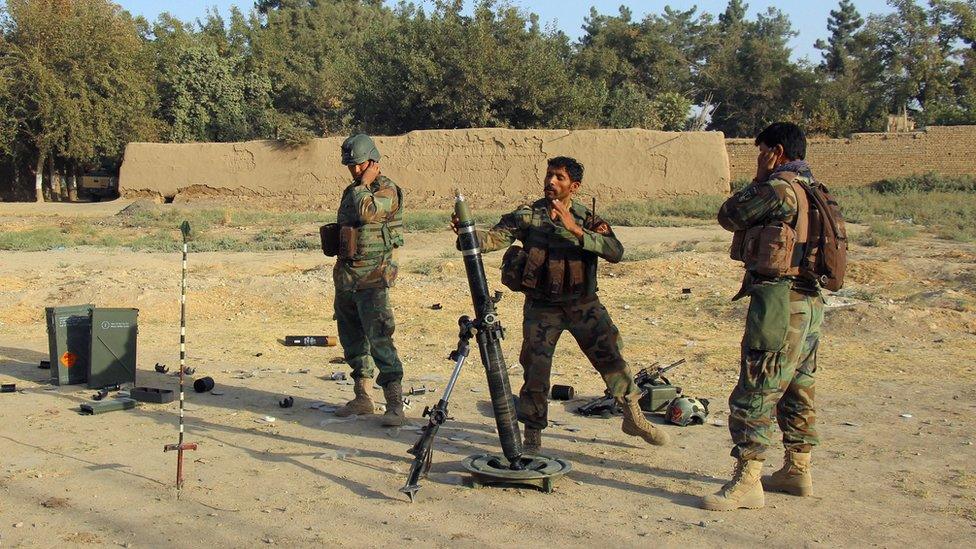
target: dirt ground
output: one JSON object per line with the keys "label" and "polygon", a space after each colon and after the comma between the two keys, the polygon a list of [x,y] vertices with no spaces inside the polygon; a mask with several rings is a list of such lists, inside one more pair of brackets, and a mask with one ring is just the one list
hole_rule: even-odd
{"label": "dirt ground", "polygon": [[[332,313],[331,260],[315,252],[201,253],[190,256],[187,337],[188,362],[198,376],[213,375],[219,395],[187,393],[187,440],[200,444],[187,458],[187,482],[180,501],[174,489],[175,456],[161,449],[177,439],[177,404],[153,405],[95,416],[80,416],[77,407],[94,393],[80,386],[52,387],[37,363],[48,356],[43,307],[70,303],[139,308],[138,383],[175,389],[176,377],[153,372],[155,362],[178,366],[180,255],[91,248],[0,254],[0,382],[17,384],[18,393],[0,393],[0,545],[8,547],[149,546],[492,546],[953,546],[976,535],[976,247],[923,236],[884,248],[854,247],[848,288],[830,299],[818,370],[818,422],[824,443],[814,453],[815,498],[768,494],[766,509],[714,514],[696,508],[699,496],[717,490],[731,470],[726,398],[737,375],[737,350],[746,304],[729,302],[741,271],[725,256],[726,234],[717,227],[618,229],[627,249],[644,251],[647,259],[601,266],[601,295],[626,339],[625,355],[637,367],[684,358],[689,362],[670,376],[687,394],[711,399],[711,416],[703,426],[665,426],[674,444],[655,449],[619,432],[619,420],[583,418],[572,412],[583,400],[551,404],[552,426],[543,433],[546,451],[571,462],[573,469],[549,495],[530,488],[465,488],[459,461],[472,454],[498,450],[482,367],[473,355],[452,398],[452,417],[436,442],[433,469],[412,505],[397,490],[403,486],[421,410],[438,399],[453,365],[445,356],[456,344],[456,318],[472,311],[462,267],[449,233],[410,233],[401,256],[401,277],[393,294],[406,387],[434,386],[435,393],[412,398],[411,427],[384,429],[375,416],[343,420],[309,406],[318,400],[335,406],[350,398],[352,387],[329,379],[341,349],[285,347],[278,341],[287,334],[336,334]],[[573,384],[582,400],[602,393],[600,380],[567,334],[556,353],[553,382]],[[1,220],[28,222],[31,216],[112,215],[125,202],[57,208],[0,205]],[[508,331],[504,346],[515,388],[519,386],[520,296],[506,294],[499,307]],[[497,287],[500,253],[487,256],[489,282]],[[779,463],[780,447],[771,448],[766,470]],[[293,395],[296,406],[282,410],[276,402]]]}

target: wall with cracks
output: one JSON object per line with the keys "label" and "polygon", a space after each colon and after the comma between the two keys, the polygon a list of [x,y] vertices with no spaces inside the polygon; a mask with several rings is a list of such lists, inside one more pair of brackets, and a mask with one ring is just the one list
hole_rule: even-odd
{"label": "wall with cracks", "polygon": [[[572,155],[586,167],[581,195],[609,202],[666,196],[728,193],[730,181],[729,159],[721,132],[662,132],[637,129],[617,130],[529,130],[473,129],[416,131],[400,136],[375,138],[381,152],[383,173],[404,187],[407,204],[437,207],[450,203],[457,188],[482,206],[505,206],[540,196],[547,157]],[[201,198],[242,197],[292,200],[333,206],[350,179],[347,169],[339,163],[341,137],[316,139],[301,147],[289,147],[275,141],[173,144],[129,143],[120,172],[122,196],[156,196],[188,201]]]}

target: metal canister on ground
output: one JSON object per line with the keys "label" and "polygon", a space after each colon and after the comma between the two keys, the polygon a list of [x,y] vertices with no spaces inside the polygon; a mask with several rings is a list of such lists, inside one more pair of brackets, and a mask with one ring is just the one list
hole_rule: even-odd
{"label": "metal canister on ground", "polygon": [[194,381],[194,390],[199,393],[202,393],[210,391],[215,387],[215,383],[212,377],[208,376],[201,378]]}

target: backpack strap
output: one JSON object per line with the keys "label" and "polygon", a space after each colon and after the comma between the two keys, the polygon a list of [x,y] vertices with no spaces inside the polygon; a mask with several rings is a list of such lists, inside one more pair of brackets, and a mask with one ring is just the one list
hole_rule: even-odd
{"label": "backpack strap", "polygon": [[791,225],[796,233],[796,238],[791,263],[792,269],[798,269],[806,253],[809,236],[809,201],[806,188],[798,179],[799,173],[784,171],[776,173],[774,177],[788,183],[794,191],[797,203],[797,212]]}
{"label": "backpack strap", "polygon": [[796,232],[796,239],[793,254],[791,261],[791,267],[799,267],[806,253],[809,237],[809,202],[805,187],[794,178],[791,184],[797,199],[797,213],[793,225]]}

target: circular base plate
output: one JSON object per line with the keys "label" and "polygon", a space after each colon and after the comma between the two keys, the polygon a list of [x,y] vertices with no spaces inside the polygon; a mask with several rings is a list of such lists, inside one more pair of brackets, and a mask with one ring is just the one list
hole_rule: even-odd
{"label": "circular base plate", "polygon": [[462,461],[462,465],[473,477],[472,485],[507,484],[526,484],[540,487],[546,492],[552,492],[554,481],[572,470],[571,464],[564,460],[543,455],[526,454],[522,456],[523,469],[519,470],[510,469],[508,460],[503,457],[486,454],[480,454],[467,457]]}

